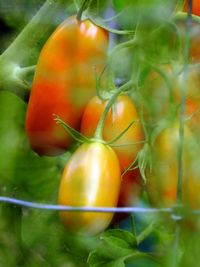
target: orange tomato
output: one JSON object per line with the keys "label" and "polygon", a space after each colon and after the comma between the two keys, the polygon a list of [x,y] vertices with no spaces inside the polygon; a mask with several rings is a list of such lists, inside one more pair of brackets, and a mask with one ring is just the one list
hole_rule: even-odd
{"label": "orange tomato", "polygon": [[39,155],[56,155],[65,151],[73,141],[71,137],[61,126],[56,124],[53,115],[57,115],[72,127],[78,130],[80,125],[81,116],[84,108],[89,99],[95,94],[95,76],[94,67],[99,74],[104,67],[106,60],[106,55],[108,44],[108,35],[106,31],[92,24],[89,20],[83,21],[77,21],[75,17],[70,17],[61,24],[50,37],[42,49],[37,65],[32,87],[30,99],[28,105],[26,119],[26,133],[31,146]]}
{"label": "orange tomato", "polygon": [[[106,117],[105,122],[103,129],[103,139],[106,141],[111,141],[130,125],[131,122],[135,121],[133,125],[113,144],[113,148],[118,156],[121,168],[122,171],[130,165],[135,159],[142,145],[140,142],[144,140],[142,128],[137,110],[132,100],[128,95],[122,94],[117,99],[113,106],[109,111]],[[103,112],[106,105],[107,101],[103,101],[96,96],[95,95],[88,103],[84,111],[81,123],[81,132],[85,135],[89,137],[93,136],[100,118]]]}

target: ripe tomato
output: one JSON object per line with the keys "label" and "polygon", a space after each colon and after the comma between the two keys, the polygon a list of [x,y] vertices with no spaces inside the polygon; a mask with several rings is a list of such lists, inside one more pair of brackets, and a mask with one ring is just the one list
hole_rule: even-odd
{"label": "ripe tomato", "polygon": [[[169,207],[176,203],[177,194],[178,172],[178,146],[180,141],[179,134],[179,123],[174,123],[163,129],[157,136],[153,144],[152,153],[153,159],[152,170],[147,171],[146,175],[147,177],[147,189],[149,197],[151,202],[154,206],[163,207]],[[182,202],[192,208],[200,208],[200,197],[199,193],[200,188],[199,163],[199,148],[193,137],[193,136],[188,127],[185,124],[184,129],[185,135],[184,133],[183,162],[182,193]]]}
{"label": "ripe tomato", "polygon": [[[134,161],[141,147],[141,143],[136,143],[144,140],[142,129],[139,117],[135,106],[133,102],[129,96],[121,94],[117,99],[113,106],[109,111],[106,118],[103,130],[103,139],[107,141],[111,141],[116,137],[134,120],[135,122],[124,134],[120,139],[115,142],[113,147],[119,159],[121,170],[124,170],[127,166]],[[81,123],[81,132],[85,135],[89,137],[93,136],[99,120],[104,110],[107,101],[103,101],[96,96],[90,100],[85,109],[83,115]]]}
{"label": "ripe tomato", "polygon": [[[193,0],[192,3],[192,14],[199,16],[200,16],[200,1],[198,0]],[[188,0],[186,0],[184,6],[183,10],[187,12],[188,8]]]}
{"label": "ripe tomato", "polygon": [[106,57],[106,52],[108,44],[108,35],[104,30],[94,25],[89,21],[77,21],[75,17],[70,17],[61,24],[50,37],[44,46],[41,52],[34,77],[30,99],[28,105],[26,120],[26,132],[31,146],[39,155],[56,155],[62,153],[72,143],[72,139],[61,126],[56,124],[52,114],[56,114],[72,127],[79,130],[81,116],[85,105],[88,101],[95,93],[95,78],[94,67],[99,74],[105,65]]}
{"label": "ripe tomato", "polygon": [[[108,146],[98,142],[86,143],[81,145],[75,152],[69,160],[64,170],[61,181],[59,190],[58,203],[62,205],[77,206],[104,207],[116,207],[119,194],[121,180],[119,162],[114,151]],[[83,234],[92,235],[98,234],[108,226],[112,219],[114,213],[86,212],[61,212],[61,218],[64,224],[69,230],[76,231]]]}

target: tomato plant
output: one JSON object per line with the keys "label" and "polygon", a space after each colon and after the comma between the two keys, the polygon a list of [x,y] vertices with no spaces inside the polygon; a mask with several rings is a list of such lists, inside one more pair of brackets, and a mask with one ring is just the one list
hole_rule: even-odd
{"label": "tomato plant", "polygon": [[[131,126],[117,141],[113,143],[113,147],[119,159],[121,170],[123,170],[129,166],[136,158],[137,154],[142,146],[141,142],[144,141],[143,133],[142,128],[137,110],[133,102],[129,96],[124,94],[121,94],[111,108],[108,113],[106,117],[103,129],[103,139],[106,141],[111,141],[119,135],[133,122],[135,122]],[[83,115],[81,123],[81,132],[88,137],[92,137],[99,121],[100,117],[104,110],[107,100],[102,100],[95,96],[90,100],[85,109]]]}
{"label": "tomato plant", "polygon": [[[58,203],[64,205],[74,206],[107,207],[116,207],[119,194],[121,180],[119,163],[114,151],[108,146],[97,142],[92,143],[84,143],[78,148],[69,160],[64,170],[61,181],[59,190]],[[61,217],[64,224],[68,229],[79,232],[84,234],[93,235],[97,234],[104,230],[108,226],[112,219],[114,213],[86,212],[61,212]]]}
{"label": "tomato plant", "polygon": [[[152,152],[153,159],[152,170],[147,171],[147,188],[150,200],[153,205],[161,207],[169,207],[176,203],[177,198],[178,186],[178,148],[180,140],[179,133],[179,124],[176,122],[169,125],[162,129],[156,137],[153,143]],[[199,194],[194,193],[200,189],[200,185],[199,176],[197,172],[198,159],[199,149],[192,134],[187,126],[185,124],[184,129],[185,137],[184,141],[183,162],[182,192],[182,199],[184,203],[192,208],[196,208],[200,206],[200,201]]]}
{"label": "tomato plant", "polygon": [[[188,35],[189,33],[189,57],[188,59],[190,63],[198,63],[200,60],[200,50],[199,46],[200,42],[200,26],[199,22],[195,21],[193,21],[192,20],[191,25]],[[186,34],[186,26],[185,21],[177,20],[176,23],[178,27],[180,36],[181,38],[181,53],[182,59],[184,56],[184,50]]]}
{"label": "tomato plant", "polygon": [[[136,206],[138,203],[140,199],[143,189],[142,184],[142,180],[139,169],[137,167],[137,169],[130,171],[129,171],[123,175],[121,181],[120,192],[117,206],[120,207],[127,207]],[[125,218],[130,214],[127,213],[115,213],[113,220],[113,224],[120,221]]]}
{"label": "tomato plant", "polygon": [[199,88],[200,84],[199,73],[199,67],[189,66],[186,75],[186,82],[184,82],[184,74],[179,65],[174,66],[170,65],[162,65],[164,66],[159,66],[161,73],[155,70],[151,70],[148,74],[143,85],[142,92],[143,97],[144,101],[143,103],[144,107],[146,120],[152,123],[158,122],[161,119],[169,115],[170,111],[172,111],[170,107],[177,110],[176,115],[179,115],[183,82],[186,87],[186,99],[185,118],[187,118],[187,122],[193,132],[198,129],[199,113],[198,111],[200,106]]}
{"label": "tomato plant", "polygon": [[37,65],[32,87],[30,99],[28,105],[26,120],[26,132],[31,146],[39,155],[54,155],[62,153],[72,142],[71,138],[60,126],[55,123],[53,116],[54,114],[58,115],[73,128],[78,130],[83,109],[87,102],[95,93],[95,67],[97,73],[101,72],[105,64],[108,41],[108,36],[106,31],[96,26],[88,20],[84,21],[79,21],[74,17],[70,17],[61,24],[50,37],[42,49]]}

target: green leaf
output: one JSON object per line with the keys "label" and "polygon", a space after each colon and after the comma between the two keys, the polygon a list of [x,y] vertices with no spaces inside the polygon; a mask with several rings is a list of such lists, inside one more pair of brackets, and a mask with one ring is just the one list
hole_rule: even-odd
{"label": "green leaf", "polygon": [[56,123],[61,125],[74,139],[75,140],[81,143],[88,142],[90,142],[90,139],[86,137],[82,134],[77,131],[73,128],[71,127],[56,115],[54,113]]}
{"label": "green leaf", "polygon": [[99,266],[108,267],[112,266],[115,267],[120,267],[125,266],[124,263],[125,259],[126,259],[135,255],[140,252],[137,251],[136,247],[137,243],[136,238],[131,232],[123,230],[117,229],[113,229],[107,231],[102,234],[100,238],[102,242],[100,244],[95,250],[91,252],[88,258],[88,260],[89,266],[94,267],[101,267]]}
{"label": "green leaf", "polygon": [[111,245],[120,247],[125,248],[129,248],[134,247],[137,245],[137,241],[136,238],[131,232],[119,229],[112,229],[107,231],[102,234],[101,239],[105,241],[106,243]]}

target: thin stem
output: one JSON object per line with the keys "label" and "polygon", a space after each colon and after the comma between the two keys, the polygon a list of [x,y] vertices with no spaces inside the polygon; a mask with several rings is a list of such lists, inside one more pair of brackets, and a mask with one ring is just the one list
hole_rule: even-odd
{"label": "thin stem", "polygon": [[89,1],[90,0],[83,0],[83,2],[77,14],[77,20],[81,20],[82,14],[84,10],[88,7]]}
{"label": "thin stem", "polygon": [[138,235],[137,239],[137,243],[139,244],[147,237],[156,229],[156,226],[158,222],[154,221]]}
{"label": "thin stem", "polygon": [[111,52],[110,53],[109,58],[109,62],[112,62],[113,58],[118,52],[119,51],[123,49],[135,46],[137,43],[135,38],[133,39],[132,39],[126,42],[121,43],[113,48]]}
{"label": "thin stem", "polygon": [[177,200],[178,204],[181,200],[182,196],[182,187],[183,167],[183,157],[184,137],[184,131],[185,111],[186,94],[187,86],[187,76],[188,66],[189,46],[189,36],[191,24],[192,23],[191,18],[191,13],[192,1],[190,0],[188,2],[188,15],[186,23],[185,45],[184,50],[184,62],[183,77],[181,95],[180,116],[180,123],[179,134],[180,140],[178,148],[178,185],[177,196]]}
{"label": "thin stem", "polygon": [[17,76],[22,79],[24,79],[29,75],[33,75],[35,71],[36,65],[32,65],[34,66],[23,67],[25,68],[19,68],[17,71],[18,76],[17,74]]}
{"label": "thin stem", "polygon": [[[57,18],[62,16],[57,16],[63,11],[65,7],[67,8],[72,3],[72,0],[47,0],[45,3],[37,13],[18,36],[10,46],[6,49],[2,55],[8,61],[15,62],[19,64],[19,65],[23,64],[33,57],[33,53],[35,56],[36,47],[44,38],[44,36],[48,36],[52,30],[53,27],[58,23]],[[66,15],[67,18],[67,12]],[[39,50],[38,53],[39,55]]]}
{"label": "thin stem", "polygon": [[171,262],[170,266],[175,267],[177,267],[177,257],[179,245],[180,239],[180,226],[179,222],[176,222],[175,236],[173,248],[172,253],[172,258],[171,256],[172,264]]}
{"label": "thin stem", "polygon": [[[189,15],[185,12],[177,12],[175,16],[174,17],[175,22],[176,20],[181,21],[186,21],[186,20],[188,16]],[[191,21],[194,22],[199,23],[200,25],[200,17],[196,15],[191,14]]]}
{"label": "thin stem", "polygon": [[121,93],[127,90],[132,86],[133,86],[133,81],[131,80],[125,84],[116,90],[116,91],[111,97],[107,103],[105,108],[102,114],[96,129],[94,136],[95,139],[99,139],[102,140],[102,138],[103,126],[108,112],[111,107],[120,93]]}
{"label": "thin stem", "polygon": [[135,235],[133,236],[137,236],[136,225],[133,213],[131,213],[130,216],[131,229],[133,234]]}

